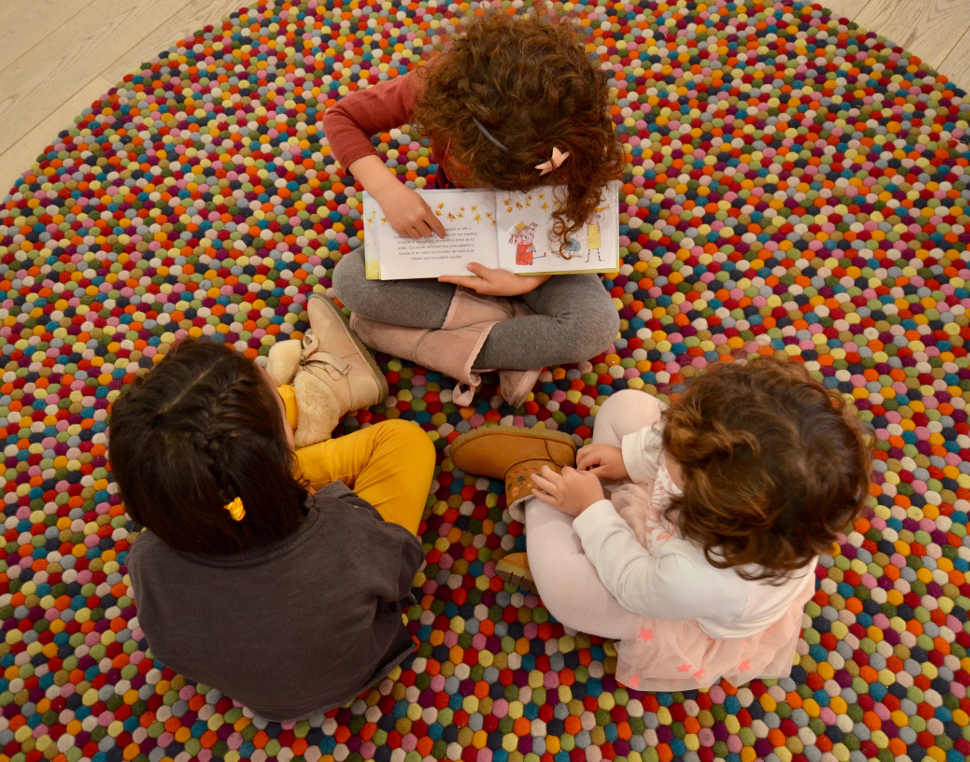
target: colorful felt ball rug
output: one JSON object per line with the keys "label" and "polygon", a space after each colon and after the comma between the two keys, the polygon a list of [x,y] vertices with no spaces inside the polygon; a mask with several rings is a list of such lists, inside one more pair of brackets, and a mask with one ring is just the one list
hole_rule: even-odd
{"label": "colorful felt ball rug", "polygon": [[[968,104],[965,94],[896,46],[815,6],[781,2],[567,3],[617,89],[613,118],[628,155],[621,195],[623,267],[604,281],[622,317],[622,336],[609,354],[545,373],[533,399],[515,411],[500,403],[492,381],[469,409],[452,404],[452,380],[381,355],[392,389],[388,402],[345,421],[345,431],[390,417],[417,421],[441,449],[457,433],[492,422],[553,427],[586,439],[603,398],[624,387],[669,395],[708,363],[752,353],[787,353],[854,399],[878,437],[870,518],[858,521],[835,555],[822,561],[791,678],[682,694],[646,694],[617,686],[612,643],[563,631],[535,597],[504,586],[493,572],[497,555],[525,547],[519,524],[509,523],[500,484],[463,475],[442,458],[421,532],[429,556],[407,618],[420,647],[401,669],[346,708],[288,726],[255,718],[207,686],[195,685],[149,658],[124,573],[130,534],[105,462],[107,408],[119,389],[184,335],[208,336],[254,356],[304,330],[306,294],[327,288],[339,257],[360,245],[360,188],[333,160],[319,124],[324,109],[344,94],[405,72],[451,31],[467,4],[313,1],[260,3],[205,28],[127,77],[57,137],[0,204],[0,420],[4,462],[4,538],[0,550],[0,760],[380,760],[462,759],[466,762],[644,760],[964,760],[970,752],[967,501],[970,496],[968,324]],[[418,188],[434,175],[427,150],[405,130],[375,137],[388,164]]]}

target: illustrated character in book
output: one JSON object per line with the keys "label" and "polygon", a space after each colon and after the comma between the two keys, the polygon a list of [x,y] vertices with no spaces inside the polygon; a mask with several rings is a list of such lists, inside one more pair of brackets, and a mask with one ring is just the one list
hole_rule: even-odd
{"label": "illustrated character in book", "polygon": [[522,221],[515,226],[508,243],[516,243],[515,264],[521,266],[532,266],[534,258],[542,258],[545,254],[536,255],[534,244],[535,231],[537,227],[537,223],[531,223],[527,225]]}
{"label": "illustrated character in book", "polygon": [[577,255],[581,250],[581,244],[576,238],[570,237],[566,240],[566,244],[562,251],[557,254],[562,258],[568,260]]}
{"label": "illustrated character in book", "polygon": [[587,253],[586,262],[590,262],[590,257],[595,250],[598,263],[602,261],[600,252],[601,248],[601,238],[599,225],[606,207],[596,207],[587,222]]}

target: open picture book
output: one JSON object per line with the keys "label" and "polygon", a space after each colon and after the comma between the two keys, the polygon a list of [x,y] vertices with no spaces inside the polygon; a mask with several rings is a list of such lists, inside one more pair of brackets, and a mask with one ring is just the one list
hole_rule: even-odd
{"label": "open picture book", "polygon": [[466,265],[474,261],[487,267],[505,269],[517,274],[540,275],[562,273],[595,273],[616,272],[619,267],[619,240],[618,183],[611,183],[604,192],[603,199],[585,225],[570,236],[563,250],[552,236],[555,187],[543,185],[528,192],[512,192],[466,189],[418,191],[447,230],[444,239],[434,235],[416,240],[397,235],[388,222],[381,208],[370,194],[363,193],[363,209],[366,271],[368,280],[391,280],[417,278],[435,278],[442,275],[470,275]]}

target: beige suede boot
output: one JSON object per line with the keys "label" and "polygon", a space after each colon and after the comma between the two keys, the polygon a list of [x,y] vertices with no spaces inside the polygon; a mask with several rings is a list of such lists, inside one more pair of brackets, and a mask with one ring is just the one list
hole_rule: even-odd
{"label": "beige suede boot", "polygon": [[277,385],[293,384],[297,406],[298,422],[294,432],[295,444],[298,449],[328,439],[341,418],[349,412],[369,407],[383,401],[388,395],[388,383],[368,350],[351,331],[345,319],[330,299],[313,293],[306,302],[310,325],[302,343],[295,340],[279,342],[270,349],[266,370]]}
{"label": "beige suede boot", "polygon": [[[481,383],[481,373],[492,369],[473,369],[479,353],[494,325],[510,318],[532,313],[524,303],[504,298],[480,295],[473,291],[458,287],[441,328],[437,330],[396,326],[367,319],[355,314],[351,319],[351,326],[365,344],[379,351],[416,362],[428,368],[447,374],[458,381],[453,399],[458,405],[469,405]],[[542,370],[500,371],[500,394],[515,407],[521,406],[531,391]]]}
{"label": "beige suede boot", "polygon": [[537,592],[536,585],[530,569],[527,554],[523,552],[517,552],[506,555],[496,563],[496,574],[503,579],[529,592]]}
{"label": "beige suede boot", "polygon": [[465,406],[471,403],[475,392],[481,383],[480,374],[472,370],[472,365],[495,322],[482,322],[460,328],[434,330],[396,326],[366,319],[354,314],[351,318],[351,327],[368,346],[396,357],[411,360],[425,367],[447,374],[458,381],[453,398],[455,404]]}

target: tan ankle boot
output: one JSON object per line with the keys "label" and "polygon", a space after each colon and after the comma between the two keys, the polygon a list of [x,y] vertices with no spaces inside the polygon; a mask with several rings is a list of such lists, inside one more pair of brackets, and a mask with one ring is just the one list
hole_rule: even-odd
{"label": "tan ankle boot", "polygon": [[530,569],[527,554],[523,552],[516,552],[504,556],[496,565],[496,574],[503,579],[514,584],[518,587],[529,592],[537,592],[536,585]]}
{"label": "tan ankle boot", "polygon": [[298,412],[298,422],[294,431],[295,445],[300,448],[328,439],[341,417],[352,411],[366,408],[381,402],[388,396],[388,383],[368,350],[351,331],[345,319],[330,299],[314,293],[306,300],[310,326],[302,343],[294,340],[279,342],[270,349],[266,370],[278,385],[293,384]]}
{"label": "tan ankle boot", "polygon": [[538,473],[545,464],[560,473],[563,467],[575,465],[576,444],[569,435],[551,430],[498,426],[490,426],[465,433],[452,442],[449,449],[449,457],[457,468],[469,473],[504,479],[507,505],[513,518],[522,522],[524,517],[523,500],[532,495],[533,483],[530,475]]}
{"label": "tan ankle boot", "polygon": [[[447,374],[458,381],[453,399],[457,405],[470,405],[481,382],[481,373],[491,369],[474,368],[479,353],[494,325],[517,316],[531,314],[530,308],[523,303],[505,298],[480,295],[473,291],[458,287],[441,328],[436,330],[396,326],[352,315],[351,326],[368,346],[396,357],[411,360],[427,368]],[[531,391],[542,369],[524,371],[500,371],[500,394],[515,407],[519,407]]]}

